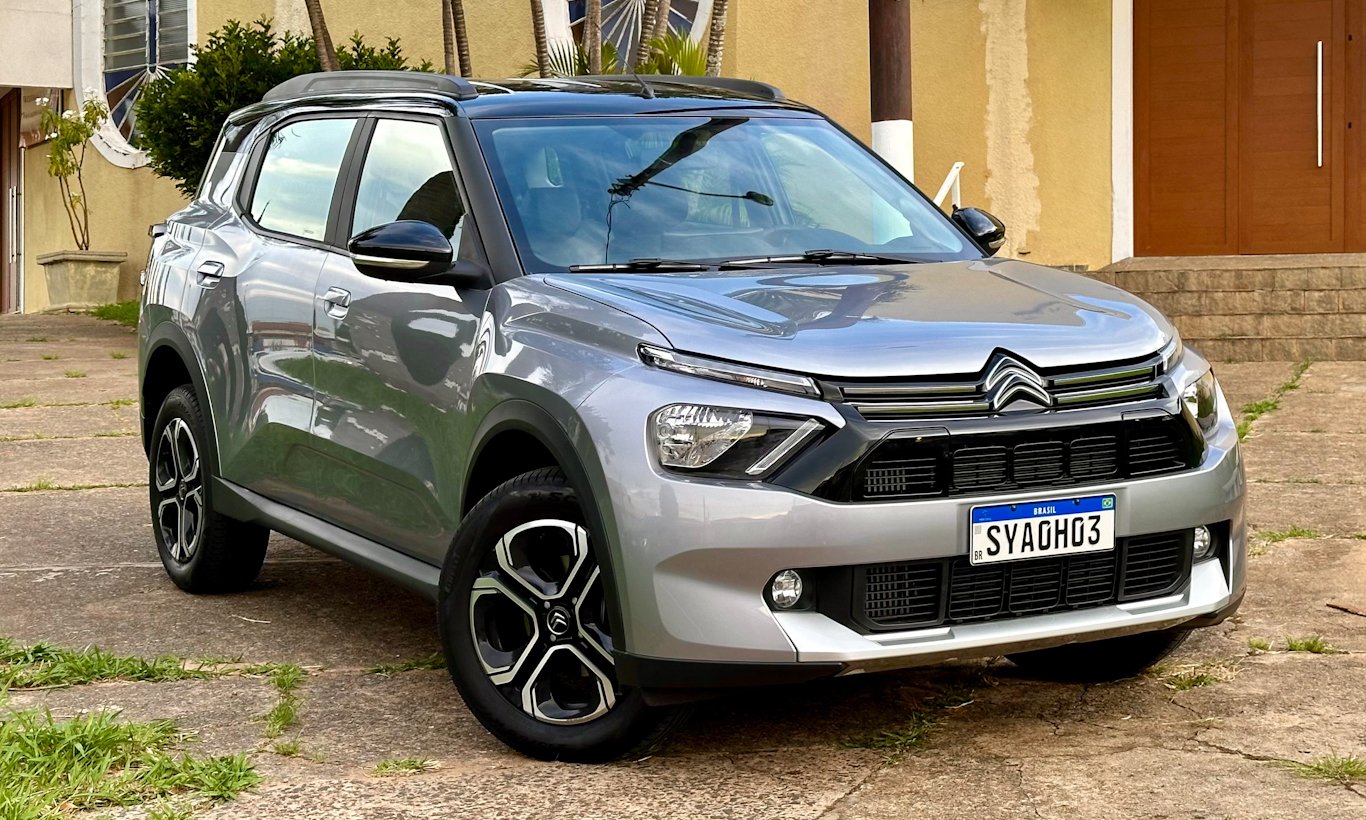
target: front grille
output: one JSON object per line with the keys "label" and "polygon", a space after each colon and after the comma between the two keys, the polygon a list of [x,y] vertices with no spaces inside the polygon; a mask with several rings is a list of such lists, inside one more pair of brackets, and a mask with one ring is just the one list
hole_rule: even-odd
{"label": "front grille", "polygon": [[1099,367],[1039,369],[1003,350],[998,350],[980,373],[930,379],[828,381],[827,386],[838,392],[840,397],[869,421],[986,416],[997,414],[1021,397],[1043,409],[1067,409],[1112,405],[1162,397],[1166,393],[1160,381],[1164,366],[1159,355]]}
{"label": "front grille", "polygon": [[1180,418],[1170,416],[1123,422],[999,433],[889,439],[878,445],[855,471],[851,495],[856,502],[1005,492],[1032,487],[1060,487],[1176,472],[1195,466],[1199,457],[1198,445],[1188,425]]}
{"label": "front grille", "polygon": [[965,556],[866,566],[855,569],[854,622],[871,630],[977,622],[1098,606],[1167,595],[1183,587],[1190,575],[1192,535],[1190,530],[1118,539],[1115,551],[975,566]]}

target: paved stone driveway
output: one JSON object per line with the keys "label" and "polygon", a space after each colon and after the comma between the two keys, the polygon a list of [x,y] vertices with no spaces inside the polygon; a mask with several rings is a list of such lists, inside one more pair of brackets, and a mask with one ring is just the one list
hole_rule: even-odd
{"label": "paved stone driveway", "polygon": [[[213,817],[664,817],[803,818],[1002,817],[1366,817],[1366,787],[1305,779],[1279,763],[1328,755],[1366,757],[1366,616],[1366,585],[1366,364],[1313,364],[1276,410],[1256,421],[1246,445],[1256,543],[1247,600],[1238,618],[1189,642],[1172,669],[1212,670],[1220,681],[1178,692],[1157,675],[1107,686],[1062,685],[1025,679],[1005,660],[863,677],[704,704],[667,747],[647,760],[595,767],[533,762],[506,751],[475,724],[442,671],[411,671],[385,677],[365,671],[373,665],[428,655],[437,649],[432,611],[421,599],[277,535],[257,588],[237,597],[192,597],[177,592],[157,563],[146,510],[145,462],[137,436],[134,339],[126,329],[78,316],[0,318],[0,636],[145,655],[223,656],[309,665],[299,722],[289,733],[304,754],[290,759],[271,752],[259,720],[276,698],[266,681],[247,677],[176,683],[109,683],[11,695],[13,707],[48,706],[59,716],[84,708],[119,706],[130,719],[168,717],[195,731],[205,752],[249,751],[266,781],[255,791],[205,813]],[[1270,396],[1292,375],[1292,364],[1220,366],[1225,388],[1235,406]],[[903,731],[920,714],[939,721],[926,744],[895,759],[867,745],[882,730]],[[376,762],[399,755],[431,759],[433,771],[397,779],[372,776]],[[1284,652],[1285,637],[1320,634],[1345,654]],[[1249,654],[1249,638],[1270,640],[1273,652]],[[1280,538],[1293,527],[1313,536]]]}

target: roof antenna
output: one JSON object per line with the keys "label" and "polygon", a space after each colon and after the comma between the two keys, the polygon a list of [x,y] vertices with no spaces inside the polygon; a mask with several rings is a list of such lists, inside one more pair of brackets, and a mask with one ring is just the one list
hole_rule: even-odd
{"label": "roof antenna", "polygon": [[651,86],[637,73],[633,72],[632,76],[641,85],[641,96],[646,99],[654,99],[656,96]]}

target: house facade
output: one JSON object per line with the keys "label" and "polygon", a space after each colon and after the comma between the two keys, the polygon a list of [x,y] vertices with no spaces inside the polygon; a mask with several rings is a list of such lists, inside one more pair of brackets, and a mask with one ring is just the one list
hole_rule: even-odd
{"label": "house facade", "polygon": [[[1148,270],[1156,257],[1220,257],[1223,270],[1265,263],[1266,254],[1366,251],[1366,185],[1361,184],[1366,73],[1360,46],[1366,34],[1366,0],[903,0],[910,9],[914,160],[901,166],[931,196],[959,161],[961,202],[990,209],[1009,226],[1007,254],[1038,262],[1095,271],[1111,266]],[[123,296],[131,299],[147,245],[146,229],[184,202],[168,181],[152,176],[135,144],[128,106],[147,76],[194,58],[192,46],[229,19],[273,18],[278,29],[308,31],[302,0],[0,0],[0,183],[6,193],[0,309],[36,311],[48,304],[37,256],[70,244],[56,184],[45,176],[36,119],[43,104],[72,107],[90,94],[101,94],[115,112],[88,170],[94,248],[126,251]],[[731,0],[723,73],[770,82],[826,112],[861,139],[872,140],[869,95],[870,13],[865,0]],[[323,0],[334,42],[361,30],[371,42],[397,36],[410,60],[442,63],[440,1],[380,5],[369,0]],[[528,4],[520,0],[464,0],[475,72],[484,78],[515,75],[535,55]],[[670,22],[674,29],[704,38],[711,0],[675,0]],[[550,38],[570,38],[582,0],[544,0]],[[627,31],[644,0],[606,0],[604,29]],[[1146,294],[1163,278],[1134,274],[1124,283]],[[1186,300],[1189,315],[1208,314],[1196,301]],[[1153,297],[1168,310],[1177,300]],[[1357,281],[1338,275],[1338,289]]]}

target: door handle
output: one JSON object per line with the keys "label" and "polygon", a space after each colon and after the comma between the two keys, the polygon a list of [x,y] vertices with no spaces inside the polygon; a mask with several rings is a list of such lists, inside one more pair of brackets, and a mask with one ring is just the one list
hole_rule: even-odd
{"label": "door handle", "polygon": [[322,298],[329,316],[339,319],[344,318],[348,310],[351,297],[350,292],[338,287],[330,287]]}
{"label": "door handle", "polygon": [[1324,57],[1323,40],[1318,40],[1317,45],[1317,56],[1316,117],[1317,139],[1317,167],[1323,168],[1323,123]]}
{"label": "door handle", "polygon": [[201,288],[210,289],[216,286],[224,274],[225,268],[222,262],[208,261],[200,264],[196,269],[197,279],[197,283]]}

